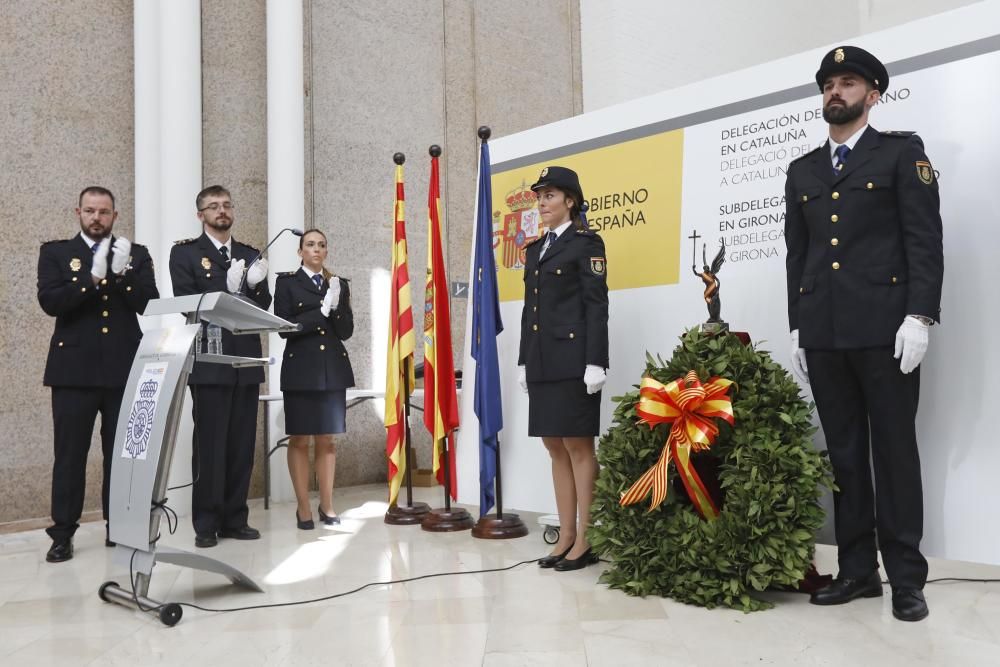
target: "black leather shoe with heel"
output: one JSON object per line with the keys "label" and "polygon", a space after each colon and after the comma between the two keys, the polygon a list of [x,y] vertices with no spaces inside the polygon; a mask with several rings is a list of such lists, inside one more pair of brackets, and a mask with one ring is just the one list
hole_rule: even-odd
{"label": "black leather shoe with heel", "polygon": [[572,548],[572,545],[560,554],[554,554],[541,558],[537,561],[540,568],[553,568],[559,561],[563,560]]}

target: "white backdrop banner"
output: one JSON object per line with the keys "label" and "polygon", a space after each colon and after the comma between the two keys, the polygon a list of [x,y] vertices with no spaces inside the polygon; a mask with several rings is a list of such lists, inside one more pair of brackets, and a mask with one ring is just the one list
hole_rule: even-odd
{"label": "white backdrop banner", "polygon": [[[499,339],[505,427],[501,435],[505,509],[555,512],[548,457],[540,440],[527,437],[527,399],[515,382],[522,300],[523,246],[539,234],[529,187],[544,165],[560,164],[577,170],[590,207],[589,219],[608,245],[611,363],[602,412],[602,427],[609,427],[616,397],[639,381],[647,351],[668,358],[681,332],[707,319],[701,280],[692,273],[693,242],[697,240],[696,267],[701,268],[703,243],[710,263],[722,240],[727,248],[721,275],[722,317],[788,367],[788,337],[784,261],[784,185],[787,163],[827,140],[820,95],[812,76],[828,47],[492,141],[495,243],[504,331]],[[945,235],[945,277],[941,325],[932,328],[930,350],[922,366],[922,392],[918,425],[925,497],[925,550],[927,555],[1000,564],[1000,486],[994,482],[1000,466],[991,402],[1000,392],[1000,358],[993,334],[1000,326],[1000,300],[989,296],[1000,283],[996,269],[1000,128],[995,119],[1000,103],[1000,7],[988,2],[851,41],[881,57],[890,72],[890,87],[869,118],[876,130],[917,130],[939,175]],[[466,336],[462,424],[458,445],[460,502],[475,504],[478,498],[478,428],[472,406],[472,364]],[[816,446],[825,447],[819,431]]]}

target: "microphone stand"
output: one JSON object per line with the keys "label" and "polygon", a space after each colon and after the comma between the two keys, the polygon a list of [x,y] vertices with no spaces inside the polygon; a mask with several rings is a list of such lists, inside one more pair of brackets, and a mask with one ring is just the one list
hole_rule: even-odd
{"label": "microphone stand", "polygon": [[271,240],[256,256],[245,268],[237,294],[238,296],[242,296],[246,287],[247,277],[249,269],[258,262],[271,246],[284,232],[288,231],[292,232],[295,236],[303,236],[305,231],[293,228],[282,228]]}

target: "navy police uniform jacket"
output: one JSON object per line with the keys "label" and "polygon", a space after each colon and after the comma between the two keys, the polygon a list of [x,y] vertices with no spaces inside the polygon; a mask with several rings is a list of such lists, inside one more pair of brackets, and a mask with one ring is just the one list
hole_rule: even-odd
{"label": "navy police uniform jacket", "polygon": [[791,163],[787,172],[785,234],[788,301],[790,330],[800,329],[800,346],[807,349],[852,349],[893,345],[897,331],[906,315],[922,315],[939,321],[943,273],[942,229],[937,179],[918,136],[910,132],[878,132],[870,127],[861,135],[839,175],[833,172],[828,143]]}
{"label": "navy police uniform jacket", "polygon": [[279,274],[276,279],[275,296],[275,315],[302,326],[298,332],[284,332],[280,334],[286,341],[281,370],[281,391],[326,391],[344,389],[355,386],[353,370],[343,342],[352,336],[354,327],[349,282],[343,278],[339,278],[341,290],[338,305],[325,318],[320,309],[329,286],[325,278],[320,288],[302,271],[298,271]]}
{"label": "navy police uniform jacket", "polygon": [[608,291],[606,277],[606,259],[603,239],[590,229],[577,229],[572,224],[550,245],[543,258],[539,258],[544,236],[527,245],[524,275],[525,300],[521,321],[521,332],[518,365],[525,365],[526,378],[529,382],[565,380],[582,378],[587,364],[608,368]]}
{"label": "navy police uniform jacket", "polygon": [[[171,251],[169,265],[174,295],[179,296],[215,292],[227,292],[227,269],[226,260],[204,232],[200,237],[176,242]],[[193,370],[189,377],[189,385],[237,385],[258,384],[264,382],[264,371],[262,367],[236,368],[224,365],[196,362]],[[258,358],[262,356],[260,336],[255,334],[234,335],[224,328],[222,334],[222,354]],[[272,299],[266,278],[253,288],[245,286],[246,296],[262,309],[269,309]],[[233,259],[243,259],[247,266],[259,254],[255,248],[231,239],[231,255]],[[201,353],[206,351],[207,343],[206,326],[203,322],[203,339]]]}
{"label": "navy police uniform jacket", "polygon": [[91,274],[93,252],[79,233],[73,239],[49,242],[41,245],[38,268],[38,300],[44,312],[56,318],[44,374],[44,385],[66,387],[124,387],[142,335],[136,316],[144,311],[149,300],[158,298],[152,261],[146,247],[132,243],[130,266],[121,276],[113,274],[110,267],[115,250],[109,251],[107,277],[95,286]]}

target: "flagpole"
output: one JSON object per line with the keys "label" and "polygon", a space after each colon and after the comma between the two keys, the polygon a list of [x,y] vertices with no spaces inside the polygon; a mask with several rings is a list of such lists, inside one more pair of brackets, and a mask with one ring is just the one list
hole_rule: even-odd
{"label": "flagpole", "polygon": [[[423,502],[414,503],[412,499],[411,463],[410,398],[411,389],[409,381],[411,357],[407,356],[403,361],[402,369],[404,396],[404,416],[405,422],[403,451],[404,475],[406,483],[407,501],[405,507],[398,504],[391,505],[384,516],[384,523],[392,525],[411,525],[420,523],[430,510],[430,506]],[[393,162],[401,168],[405,161],[405,154],[398,152],[393,155]],[[393,312],[390,317],[399,318],[399,313]]]}
{"label": "flagpole", "polygon": [[[494,488],[497,512],[495,516],[487,515],[481,516],[472,530],[473,537],[484,539],[507,539],[527,536],[528,528],[517,514],[510,513],[504,514],[502,510],[502,489],[500,465],[500,443],[499,430],[496,435]],[[484,148],[491,135],[491,129],[487,126],[480,126],[477,132]],[[485,206],[487,211],[492,209],[492,201],[479,201],[477,205],[480,209]],[[489,165],[480,164],[481,179],[485,170]],[[487,151],[483,150],[484,158],[488,156]],[[491,345],[495,345],[495,341],[491,341]],[[481,209],[478,214],[483,215]]]}
{"label": "flagpole", "polygon": [[[440,463],[443,467],[443,483],[445,504],[443,509],[434,509],[426,514],[422,522],[422,529],[431,532],[452,532],[471,529],[474,524],[472,517],[464,508],[452,508],[451,503],[452,486],[453,482],[451,474],[451,451],[454,431],[449,431],[441,441],[441,458]],[[434,372],[437,374],[439,355],[452,355],[452,349],[437,349],[438,340],[434,340],[434,355],[435,361]],[[430,146],[428,151],[432,162],[432,175],[435,162],[443,152],[437,144]],[[437,405],[428,405],[425,392],[425,415],[437,415]],[[446,388],[435,382],[434,387],[435,394],[434,401],[439,400]],[[434,241],[433,236],[429,233],[428,244],[429,251],[433,250],[432,245]],[[438,313],[434,311],[435,327],[442,323],[438,319]],[[427,387],[427,364],[425,359],[425,376],[424,386]],[[439,239],[443,244],[442,231],[439,227]],[[433,442],[432,447],[436,447],[437,443]],[[450,327],[450,315],[447,323]],[[449,362],[447,368],[453,368]],[[433,429],[429,426],[434,438]],[[454,381],[452,376],[448,382]],[[437,296],[435,287],[435,301]]]}

